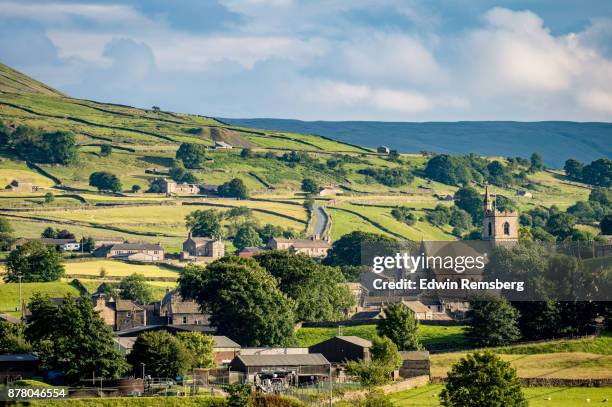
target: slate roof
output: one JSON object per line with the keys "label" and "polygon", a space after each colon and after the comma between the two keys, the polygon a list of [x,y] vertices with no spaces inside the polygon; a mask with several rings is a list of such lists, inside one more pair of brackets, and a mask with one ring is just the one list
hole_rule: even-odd
{"label": "slate roof", "polygon": [[163,247],[158,244],[144,243],[119,243],[121,244],[116,244],[112,246],[111,250],[155,250],[162,251]]}
{"label": "slate roof", "polygon": [[213,336],[215,343],[214,347],[217,348],[240,348],[240,345],[226,336]]}
{"label": "slate roof", "polygon": [[288,355],[240,355],[236,357],[246,366],[314,366],[329,365],[329,363],[325,357],[321,354],[290,354]]}
{"label": "slate roof", "polygon": [[347,342],[352,343],[359,346],[368,348],[372,346],[372,342],[366,339],[356,336],[336,336],[336,338],[340,339]]}
{"label": "slate roof", "polygon": [[32,354],[9,354],[5,355],[0,355],[0,362],[9,362],[30,361],[38,361],[38,357]]}
{"label": "slate roof", "polygon": [[295,248],[329,248],[332,246],[328,242],[323,240],[301,239],[294,239],[276,238],[275,236],[274,240],[278,243],[289,243]]}

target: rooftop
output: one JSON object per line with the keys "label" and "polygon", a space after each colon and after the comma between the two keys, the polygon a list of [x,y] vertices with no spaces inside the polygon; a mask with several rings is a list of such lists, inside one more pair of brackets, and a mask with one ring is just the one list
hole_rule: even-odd
{"label": "rooftop", "polygon": [[119,243],[121,244],[116,244],[112,246],[111,250],[153,250],[162,251],[163,247],[159,244],[145,243]]}
{"label": "rooftop", "polygon": [[329,365],[329,363],[325,357],[321,354],[286,354],[282,355],[240,355],[235,358],[240,359],[245,366],[314,366]]}
{"label": "rooftop", "polygon": [[368,348],[372,346],[372,342],[366,339],[356,336],[336,336],[336,338],[340,339],[347,342],[352,343],[359,346]]}

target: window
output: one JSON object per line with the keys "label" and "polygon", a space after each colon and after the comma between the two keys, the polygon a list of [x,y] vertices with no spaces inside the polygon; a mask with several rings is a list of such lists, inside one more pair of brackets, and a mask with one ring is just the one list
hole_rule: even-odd
{"label": "window", "polygon": [[183,324],[187,324],[187,317],[185,316],[181,319],[183,320]]}
{"label": "window", "polygon": [[491,236],[492,234],[492,225],[490,221],[488,224],[488,235]]}
{"label": "window", "polygon": [[510,235],[510,226],[508,222],[505,222],[503,226],[503,229],[504,235]]}

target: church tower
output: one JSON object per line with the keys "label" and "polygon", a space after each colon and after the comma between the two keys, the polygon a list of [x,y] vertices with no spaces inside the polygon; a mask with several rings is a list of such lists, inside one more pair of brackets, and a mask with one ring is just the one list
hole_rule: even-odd
{"label": "church tower", "polygon": [[493,245],[512,245],[518,242],[518,211],[497,211],[495,201],[496,195],[489,192],[488,184],[485,188],[485,193],[483,206],[484,216],[483,223],[482,240],[491,241]]}

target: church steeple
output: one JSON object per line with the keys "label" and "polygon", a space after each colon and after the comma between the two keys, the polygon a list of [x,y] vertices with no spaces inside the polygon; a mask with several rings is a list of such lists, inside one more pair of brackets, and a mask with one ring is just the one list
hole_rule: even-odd
{"label": "church steeple", "polygon": [[495,199],[493,195],[494,194],[489,194],[489,190],[488,185],[488,184],[485,185],[484,208],[485,213],[489,212],[493,212],[495,207]]}

